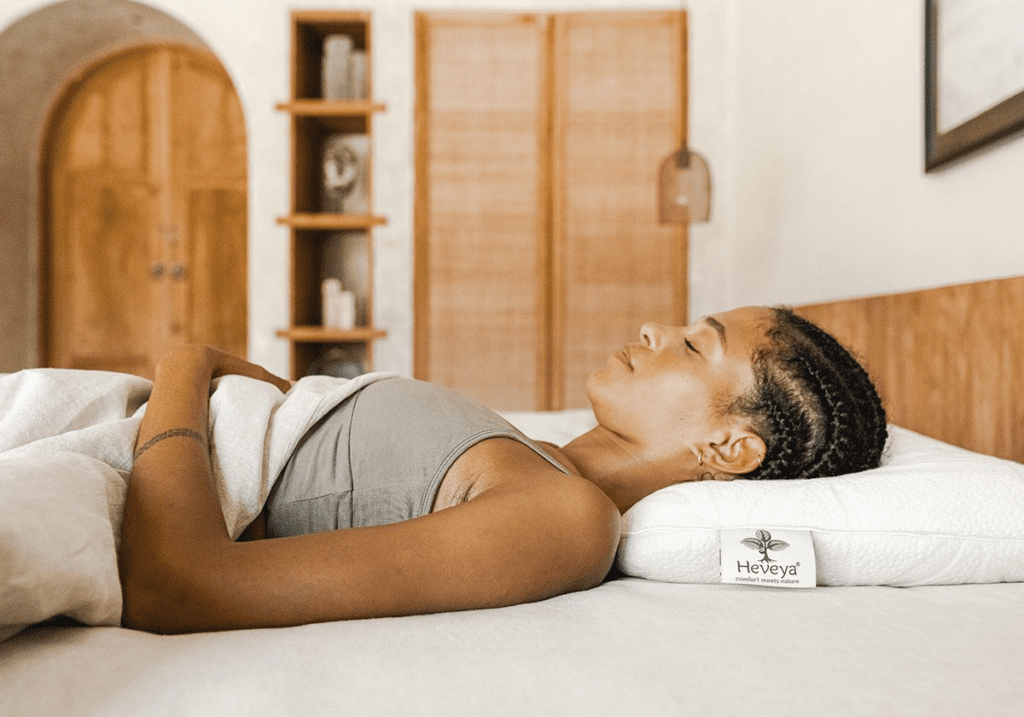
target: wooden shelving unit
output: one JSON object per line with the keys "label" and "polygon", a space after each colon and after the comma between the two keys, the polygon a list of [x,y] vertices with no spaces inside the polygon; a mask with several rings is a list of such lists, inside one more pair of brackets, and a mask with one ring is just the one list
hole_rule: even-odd
{"label": "wooden shelving unit", "polygon": [[[373,343],[387,334],[373,324],[373,228],[386,223],[386,218],[372,214],[372,117],[387,108],[384,104],[373,101],[371,67],[371,17],[369,12],[329,11],[294,11],[291,16],[292,32],[291,99],[275,106],[291,116],[291,213],[276,220],[290,229],[290,325],[276,333],[290,342],[290,369],[293,378],[325,370],[330,355],[342,356],[350,367],[356,363],[361,371],[373,370]],[[324,153],[327,143],[341,135],[352,137],[366,136],[359,145],[363,150],[360,184],[360,203],[356,209],[326,207],[324,196]],[[325,99],[323,88],[326,39],[340,34],[351,38],[351,49],[365,60],[360,66],[365,85],[364,96],[347,99]],[[322,326],[321,283],[325,278],[337,278],[357,295],[356,327],[348,331]]]}

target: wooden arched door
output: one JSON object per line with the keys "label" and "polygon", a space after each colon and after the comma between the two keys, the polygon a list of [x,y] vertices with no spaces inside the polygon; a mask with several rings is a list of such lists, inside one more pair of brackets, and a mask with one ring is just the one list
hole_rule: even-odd
{"label": "wooden arched door", "polygon": [[244,356],[247,338],[247,236],[246,143],[242,109],[229,77],[214,57],[194,49],[175,46],[156,46],[132,50],[100,63],[69,88],[51,120],[46,149],[46,220],[44,312],[45,360],[47,366],[125,371],[151,377],[158,357],[172,347],[188,342],[210,343]]}

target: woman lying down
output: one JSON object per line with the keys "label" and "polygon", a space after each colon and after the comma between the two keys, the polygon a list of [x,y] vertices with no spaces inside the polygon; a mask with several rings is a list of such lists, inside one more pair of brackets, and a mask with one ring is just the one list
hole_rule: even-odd
{"label": "woman lying down", "polygon": [[238,374],[266,381],[287,392],[289,383],[252,364],[207,347],[182,348],[161,360],[140,432],[124,513],[119,564],[125,626],[169,633],[290,625],[332,620],[493,607],[533,601],[598,585],[610,571],[619,539],[620,515],[647,494],[680,481],[794,478],[835,475],[877,467],[886,438],[886,420],[878,395],[863,368],[831,336],[787,310],[748,307],[714,315],[684,328],[644,324],[637,343],[628,344],[587,380],[587,391],[599,425],[563,447],[528,440],[487,409],[457,393],[401,377],[371,383],[334,408],[298,443],[262,512],[236,543],[228,534],[213,483],[207,439],[210,381],[221,375]]}

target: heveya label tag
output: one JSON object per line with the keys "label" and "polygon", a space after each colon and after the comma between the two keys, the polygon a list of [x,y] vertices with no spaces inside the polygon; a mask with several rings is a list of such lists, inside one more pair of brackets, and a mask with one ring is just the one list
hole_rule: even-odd
{"label": "heveya label tag", "polygon": [[721,582],[726,583],[791,588],[816,588],[816,566],[811,531],[789,529],[752,527],[720,529]]}

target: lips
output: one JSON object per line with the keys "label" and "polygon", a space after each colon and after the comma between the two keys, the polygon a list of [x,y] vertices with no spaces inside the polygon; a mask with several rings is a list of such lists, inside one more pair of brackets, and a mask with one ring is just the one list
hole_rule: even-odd
{"label": "lips", "polygon": [[623,347],[616,355],[622,362],[626,364],[628,368],[633,369],[628,347]]}

